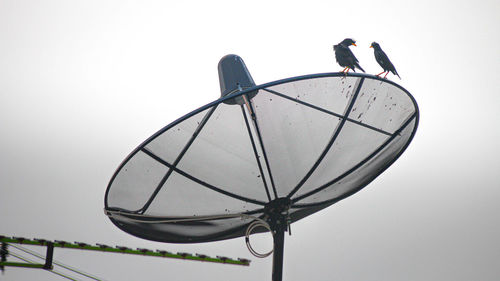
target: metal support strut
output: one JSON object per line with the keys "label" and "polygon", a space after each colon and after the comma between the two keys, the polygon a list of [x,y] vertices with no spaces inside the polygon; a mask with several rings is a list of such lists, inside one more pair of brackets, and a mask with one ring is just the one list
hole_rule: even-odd
{"label": "metal support strut", "polygon": [[43,269],[49,270],[53,269],[53,264],[52,266],[53,260],[54,244],[51,242],[47,242],[46,244],[47,248],[45,264],[44,263]]}
{"label": "metal support strut", "polygon": [[4,264],[7,260],[8,251],[7,248],[7,243],[3,242],[1,243],[0,254],[0,270],[3,274],[4,270],[4,267],[3,262]]}

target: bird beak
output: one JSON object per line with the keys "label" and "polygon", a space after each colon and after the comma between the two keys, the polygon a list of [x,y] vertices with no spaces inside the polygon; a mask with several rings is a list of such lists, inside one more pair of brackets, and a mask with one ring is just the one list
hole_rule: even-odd
{"label": "bird beak", "polygon": [[369,48],[373,48],[373,44],[372,46],[371,44]]}
{"label": "bird beak", "polygon": [[352,43],[352,45],[357,46],[355,43]]}

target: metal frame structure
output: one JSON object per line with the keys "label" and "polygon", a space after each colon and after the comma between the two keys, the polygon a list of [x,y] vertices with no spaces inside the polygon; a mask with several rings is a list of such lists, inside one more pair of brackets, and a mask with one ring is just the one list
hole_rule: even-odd
{"label": "metal frame structure", "polygon": [[[132,219],[141,215],[151,220],[178,222],[177,218],[147,216],[143,215],[172,172],[175,172],[212,190],[239,200],[262,206],[262,208],[240,214],[250,216],[257,213],[264,213],[258,218],[266,221],[272,230],[274,241],[273,270],[273,281],[282,281],[284,233],[288,230],[290,223],[310,214],[333,204],[359,191],[371,182],[373,178],[337,198],[311,203],[300,203],[300,200],[315,194],[338,182],[368,162],[391,143],[406,128],[414,121],[414,127],[409,138],[400,151],[378,170],[377,175],[386,170],[405,151],[415,134],[418,126],[419,116],[418,106],[414,98],[406,89],[391,81],[372,75],[356,73],[327,73],[307,75],[284,79],[252,87],[253,80],[248,73],[244,64],[240,74],[231,76],[234,81],[224,81],[224,77],[220,78],[222,94],[221,98],[179,118],[153,135],[136,148],[120,165],[111,179],[106,192],[105,208],[112,222],[121,229],[134,235],[151,240],[162,241],[124,227],[121,223],[112,216],[113,212],[119,212],[121,216]],[[250,100],[260,89],[280,98],[284,98],[308,107],[331,115],[341,119],[333,135],[317,159],[304,176],[290,192],[285,197],[279,197],[274,183],[273,176],[260,130],[257,116]],[[245,124],[263,182],[268,202],[261,201],[230,192],[199,179],[178,168],[177,165],[212,115],[217,106],[222,103],[240,105],[244,119]],[[345,172],[328,182],[294,198],[291,197],[299,190],[318,167],[333,145],[344,125],[348,122],[375,131],[388,137],[378,148]],[[415,111],[403,124],[392,133],[368,125],[349,117],[351,110],[366,79],[382,81],[398,88],[404,92],[412,101]],[[109,191],[115,178],[128,161],[140,151],[146,154],[168,168],[168,171],[157,186],[147,202],[143,207],[136,211],[124,210],[109,207],[107,200]],[[353,77],[358,78],[347,106],[342,114],[331,111],[297,99],[293,99],[277,91],[268,88],[276,85],[303,80],[326,77]],[[149,143],[168,130],[185,120],[208,109],[196,130],[173,163],[169,163],[146,148]],[[243,225],[226,231],[216,236],[209,236],[189,241],[191,243],[214,241],[241,236],[247,225]],[[304,210],[291,217],[288,212],[291,208]],[[239,77],[246,82],[247,87],[243,90],[238,82]],[[263,160],[258,158],[258,148],[262,152]],[[232,84],[236,85],[233,90],[227,88]],[[205,219],[200,216],[199,221]],[[270,178],[268,183],[266,177]]]}
{"label": "metal frame structure", "polygon": [[[338,200],[328,200],[311,204],[292,204],[302,199],[320,191],[334,183],[340,180],[354,170],[371,159],[397,136],[415,119],[416,125],[408,142],[398,155],[385,166],[383,170],[387,169],[405,150],[411,141],[415,133],[418,126],[419,115],[418,106],[412,95],[406,89],[391,81],[372,75],[357,73],[348,73],[347,75],[340,73],[322,73],[295,77],[280,80],[264,84],[231,94],[197,109],[176,120],[153,135],[136,148],[120,165],[111,179],[106,192],[106,197],[109,192],[109,188],[118,172],[137,152],[142,151],[154,158],[159,162],[169,168],[169,172],[160,183],[148,202],[152,200],[167,179],[171,172],[174,171],[208,188],[234,198],[255,204],[260,205],[264,207],[267,203],[249,198],[229,192],[205,182],[177,168],[176,165],[204,125],[217,105],[231,99],[262,89],[272,94],[282,97],[282,93],[266,89],[267,88],[276,85],[291,82],[314,78],[333,77],[360,77],[362,82],[367,78],[382,81],[393,85],[401,89],[410,97],[414,104],[416,111],[396,132],[390,133],[352,119],[345,115],[332,112],[317,107],[294,99],[294,101],[327,113],[337,117],[342,118],[342,123],[349,122],[371,129],[380,133],[391,137],[373,153],[369,155],[357,165],[339,177],[326,184],[319,187],[312,191],[293,199],[291,208],[316,207],[326,205],[330,205]],[[174,163],[169,163],[161,159],[144,147],[159,135],[183,121],[211,107],[213,108],[207,115],[200,124],[195,134],[183,150]],[[301,185],[297,185],[291,193],[285,197],[290,198],[299,189]],[[143,208],[130,213],[144,213],[149,203],[142,207]],[[249,135],[254,145],[254,151],[256,152],[254,136]],[[105,210],[114,210],[108,206],[105,200]],[[348,196],[362,189],[364,185]],[[330,145],[322,154],[326,154]],[[313,172],[317,165],[310,170]],[[265,173],[262,172],[263,180]],[[269,194],[269,189],[265,191]],[[118,211],[128,211],[124,210],[115,210]]]}

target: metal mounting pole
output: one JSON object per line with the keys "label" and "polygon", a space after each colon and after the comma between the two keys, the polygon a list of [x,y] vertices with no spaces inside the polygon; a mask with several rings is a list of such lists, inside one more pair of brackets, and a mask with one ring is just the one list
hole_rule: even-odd
{"label": "metal mounting pole", "polygon": [[51,242],[47,242],[46,244],[47,248],[45,264],[44,263],[43,269],[49,270],[53,269],[52,262],[53,264],[53,260],[54,244]]}
{"label": "metal mounting pole", "polygon": [[285,229],[287,228],[280,228],[275,231],[275,232],[273,236],[274,240],[273,262],[272,281],[282,281],[283,266],[284,252],[284,237]]}
{"label": "metal mounting pole", "polygon": [[7,260],[8,251],[7,248],[7,243],[3,242],[1,243],[0,254],[0,263],[3,265],[0,265],[0,270],[3,274],[4,270],[4,267],[3,262],[4,264]]}
{"label": "metal mounting pole", "polygon": [[283,270],[284,250],[284,235],[288,228],[288,221],[289,217],[288,213],[291,203],[288,198],[278,198],[266,204],[264,213],[267,215],[267,220],[273,232],[273,242],[274,246],[273,255],[273,260],[272,281],[282,281]]}

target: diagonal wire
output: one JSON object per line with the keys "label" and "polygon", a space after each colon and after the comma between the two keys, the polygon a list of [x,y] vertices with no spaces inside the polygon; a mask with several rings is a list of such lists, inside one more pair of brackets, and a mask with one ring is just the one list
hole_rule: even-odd
{"label": "diagonal wire", "polygon": [[357,97],[362,87],[363,87],[364,77],[359,78],[355,85],[356,85],[348,105],[343,116],[342,120],[338,123],[333,135],[321,154],[313,165],[302,179],[287,196],[287,198],[291,198],[304,184],[310,177],[314,172],[323,160],[337,139],[343,128],[343,127],[347,120],[348,116],[357,100]]}
{"label": "diagonal wire", "polygon": [[275,198],[279,198],[277,191],[273,178],[272,174],[271,169],[264,144],[257,120],[257,116],[252,104],[251,99],[250,102],[244,94],[243,96],[242,96],[248,108],[250,114],[252,118],[253,124],[255,128],[255,132],[257,133],[257,139],[258,139],[265,162],[271,185]]}
{"label": "diagonal wire", "polygon": [[[47,270],[50,272],[65,278],[74,281],[81,281],[78,279],[76,279],[72,277],[66,275],[62,273],[55,270]],[[9,255],[13,256],[19,259],[29,263],[35,264],[36,262],[33,261],[29,259],[19,255],[15,254],[11,252],[9,252]],[[13,245],[9,243],[10,247],[11,246]]]}
{"label": "diagonal wire", "polygon": [[[339,118],[344,118],[344,115],[340,114],[334,112],[306,102],[286,95],[276,91],[269,89],[262,89],[265,91],[283,98],[303,105],[317,110],[330,115],[335,116]],[[361,122],[350,118],[346,118],[346,120],[353,123],[361,126],[378,132],[386,135],[390,136],[392,135],[391,133],[375,127]]]}
{"label": "diagonal wire", "polygon": [[[98,281],[103,281],[103,279],[101,279],[91,274],[82,271],[74,267],[67,265],[55,260],[54,259],[52,263],[68,270],[84,276],[91,279]],[[14,245],[9,243],[9,246],[13,247],[19,250],[29,254],[37,257],[41,259],[45,259],[45,257],[33,251],[23,247]]]}
{"label": "diagonal wire", "polygon": [[167,172],[163,177],[150,197],[143,207],[138,211],[141,213],[145,213],[157,195],[163,187],[165,183],[173,172],[173,168],[177,166],[188,150],[197,138],[208,121],[217,108],[219,104],[216,104],[206,113],[196,129],[193,133],[188,141],[173,163]]}
{"label": "diagonal wire", "polygon": [[227,191],[212,185],[201,180],[191,175],[169,163],[153,153],[153,152],[144,147],[140,150],[160,163],[164,165],[183,176],[193,181],[210,189],[225,195],[241,200],[259,205],[265,205],[265,203],[257,200],[241,196]]}
{"label": "diagonal wire", "polygon": [[[341,180],[366,163],[372,159],[378,154],[398,136],[400,136],[401,132],[418,116],[417,111],[406,121],[403,124],[399,129],[395,131],[391,137],[386,139],[386,141],[380,145],[380,146],[364,159],[354,166],[349,169],[339,176],[317,188],[296,197],[292,200],[294,207],[300,207],[298,208],[306,207],[310,207],[315,205],[315,203],[303,204],[294,204],[303,199],[321,191]],[[345,196],[335,199],[336,201],[332,200],[328,200],[323,202],[316,202],[322,204],[329,202],[336,202],[346,197],[351,195],[360,189],[353,191],[353,193],[349,193]],[[402,151],[399,152],[402,153]]]}
{"label": "diagonal wire", "polygon": [[[255,141],[252,135],[252,133],[248,120],[247,116],[245,112],[244,107],[245,106],[241,105],[242,114],[244,118],[245,123],[249,136],[256,160],[261,176],[265,189],[268,199],[270,202],[272,200],[270,194],[267,184],[264,172],[263,171],[261,161],[260,163],[259,157],[255,143]],[[249,108],[248,106],[250,114],[250,107]]]}

